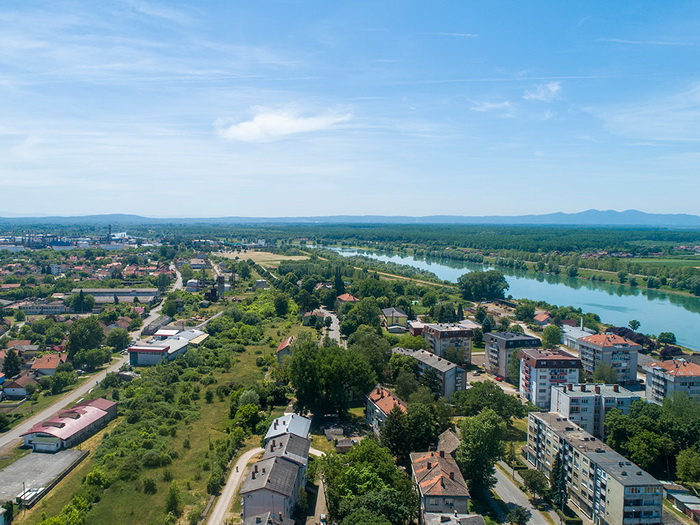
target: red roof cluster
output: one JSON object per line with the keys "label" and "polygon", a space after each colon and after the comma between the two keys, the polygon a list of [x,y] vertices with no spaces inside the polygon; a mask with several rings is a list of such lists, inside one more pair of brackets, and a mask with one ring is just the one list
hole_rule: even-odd
{"label": "red roof cluster", "polygon": [[406,412],[407,408],[405,403],[390,391],[382,387],[377,387],[368,394],[368,398],[383,412],[387,415],[394,408],[398,406],[403,412]]}

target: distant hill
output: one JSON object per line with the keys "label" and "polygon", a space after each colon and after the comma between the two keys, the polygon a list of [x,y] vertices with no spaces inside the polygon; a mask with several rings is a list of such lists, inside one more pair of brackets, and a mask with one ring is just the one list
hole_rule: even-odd
{"label": "distant hill", "polygon": [[94,215],[67,217],[0,217],[0,224],[51,224],[59,226],[78,225],[154,225],[223,224],[410,224],[481,224],[518,225],[618,226],[625,227],[637,226],[652,227],[700,228],[700,216],[687,214],[656,214],[630,210],[620,212],[611,210],[603,211],[594,209],[576,213],[556,213],[537,215],[505,216],[463,216],[437,215],[420,217],[371,215],[359,216],[347,215],[307,217],[230,217],[196,218],[154,218],[125,214]]}

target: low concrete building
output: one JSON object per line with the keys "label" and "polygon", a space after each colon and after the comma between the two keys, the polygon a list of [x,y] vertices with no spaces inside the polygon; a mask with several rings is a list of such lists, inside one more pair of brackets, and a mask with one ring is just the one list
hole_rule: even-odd
{"label": "low concrete building", "polygon": [[624,414],[629,414],[631,404],[641,399],[640,395],[616,384],[612,385],[598,384],[568,384],[552,386],[550,411],[558,413],[596,437],[604,438],[605,418],[609,410],[616,408]]}
{"label": "low concrete building", "polygon": [[551,388],[555,385],[571,383],[577,383],[579,379],[579,372],[582,365],[579,359],[562,350],[523,349],[519,351],[520,367],[519,392],[521,397],[542,409],[549,409],[551,397]]}
{"label": "low concrete building", "polygon": [[382,427],[389,413],[396,407],[406,413],[407,408],[406,404],[385,387],[378,386],[365,396],[367,401],[366,408],[366,423],[369,428],[373,430],[376,435],[379,435]]}
{"label": "low concrete building", "polygon": [[492,374],[505,378],[508,376],[509,365],[512,357],[517,358],[517,350],[523,348],[535,348],[541,346],[541,340],[536,337],[516,332],[487,332],[483,337],[485,345],[486,359],[485,366],[487,371]]}
{"label": "low concrete building", "polygon": [[[191,344],[195,346],[205,339],[203,336],[207,334],[198,330],[189,329],[180,331],[176,330],[159,330],[156,334],[160,333],[162,335],[155,337],[159,340],[151,344],[140,344],[134,345],[128,348],[129,359],[132,366],[152,366],[157,364],[163,360],[171,361],[187,352]],[[173,332],[177,334],[173,336],[170,336]],[[198,341],[197,343],[193,344],[194,341]]]}
{"label": "low concrete building", "polygon": [[465,390],[467,387],[467,371],[463,368],[445,359],[425,350],[414,350],[402,348],[394,348],[391,352],[415,358],[418,362],[420,376],[431,371],[439,378],[441,385],[441,397],[449,398],[455,391]]}
{"label": "low concrete building", "polygon": [[564,325],[561,327],[562,331],[562,337],[561,342],[566,346],[578,352],[580,349],[579,340],[590,336],[591,335],[595,335],[595,332],[589,329],[583,328],[576,326],[575,327]]}
{"label": "low concrete building", "polygon": [[459,324],[425,324],[422,331],[422,335],[426,340],[431,352],[441,357],[444,357],[446,348],[453,347],[458,350],[463,351],[466,363],[471,364],[471,357],[473,330]]}
{"label": "low concrete building", "polygon": [[71,409],[61,411],[55,416],[33,426],[29,431],[22,434],[24,445],[32,448],[34,452],[56,452],[61,449],[68,448],[80,442],[102,428],[117,415],[117,406],[115,402],[100,398],[94,400],[82,402]]}
{"label": "low concrete building", "polygon": [[684,393],[693,398],[700,399],[700,365],[693,363],[681,358],[664,361],[655,361],[644,366],[646,373],[646,400],[656,404],[662,404],[664,399],[676,393]]}
{"label": "low concrete building", "polygon": [[412,477],[419,494],[420,504],[421,521],[424,521],[424,516],[429,513],[468,514],[468,507],[470,496],[469,491],[455,459],[443,451],[434,451],[430,452],[418,452],[410,454]]}

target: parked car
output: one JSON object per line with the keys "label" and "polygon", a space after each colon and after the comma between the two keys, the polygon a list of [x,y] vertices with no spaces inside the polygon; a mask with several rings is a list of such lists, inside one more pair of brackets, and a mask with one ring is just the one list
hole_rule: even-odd
{"label": "parked car", "polygon": [[502,382],[503,380],[504,379],[500,376],[496,376],[495,379],[497,381]]}
{"label": "parked car", "polygon": [[479,370],[473,372],[474,377],[475,376],[479,376],[481,375],[481,371],[477,371]]}

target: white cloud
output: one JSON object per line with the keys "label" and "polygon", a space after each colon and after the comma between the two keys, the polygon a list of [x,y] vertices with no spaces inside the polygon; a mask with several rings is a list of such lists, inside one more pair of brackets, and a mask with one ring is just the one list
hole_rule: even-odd
{"label": "white cloud", "polygon": [[640,40],[631,40],[616,38],[603,38],[598,40],[598,42],[602,42],[617,43],[629,45],[646,45],[669,46],[680,46],[684,47],[691,46],[696,46],[697,44],[691,42],[675,41]]}
{"label": "white cloud", "polygon": [[477,38],[480,36],[477,34],[468,33],[446,32],[433,32],[431,33],[425,33],[426,35],[439,36],[457,37],[466,38]]}
{"label": "white cloud", "polygon": [[234,141],[253,142],[268,142],[280,139],[290,135],[302,133],[326,130],[351,119],[352,115],[348,113],[342,114],[330,112],[314,116],[301,116],[298,112],[289,110],[276,110],[259,107],[253,119],[226,126],[219,124],[219,133],[223,138]]}
{"label": "white cloud", "polygon": [[509,114],[513,108],[512,102],[508,101],[504,101],[502,102],[472,102],[473,105],[471,109],[472,111],[483,112],[505,112]]}
{"label": "white cloud", "polygon": [[549,101],[559,98],[561,91],[561,82],[557,81],[537,85],[533,90],[527,90],[523,96],[524,100]]}

